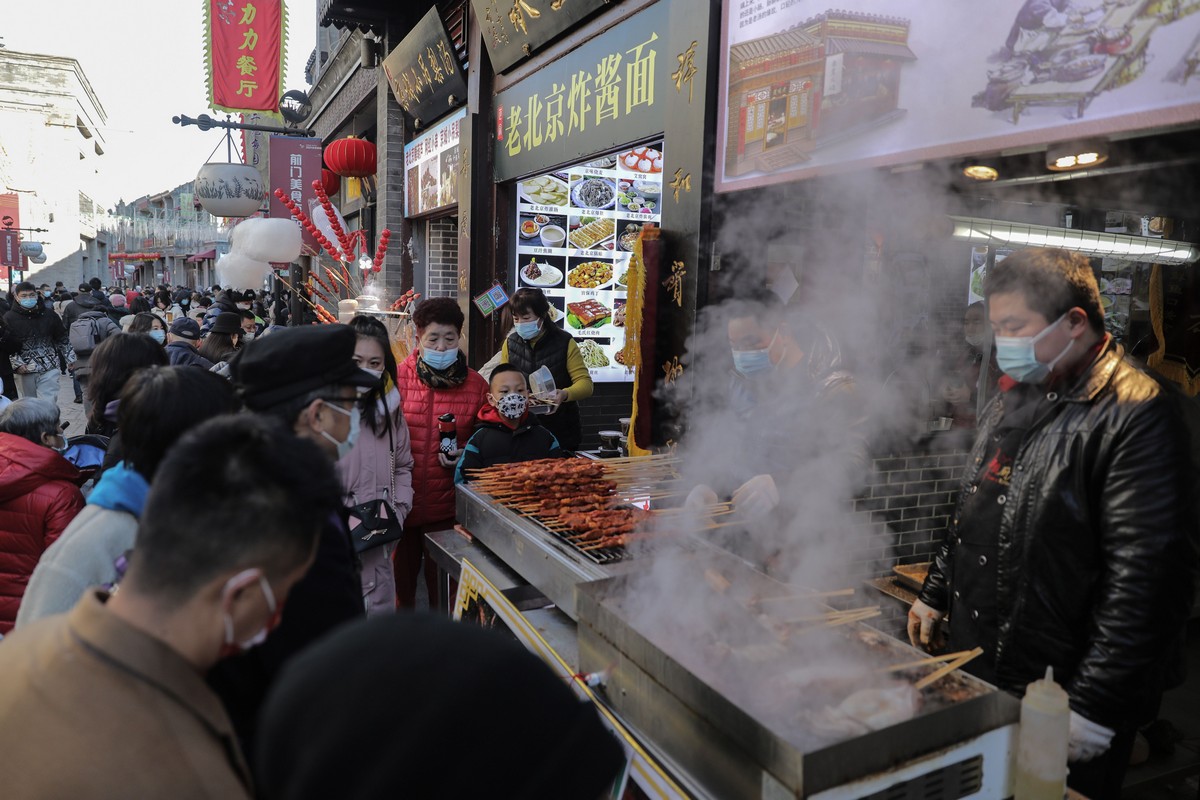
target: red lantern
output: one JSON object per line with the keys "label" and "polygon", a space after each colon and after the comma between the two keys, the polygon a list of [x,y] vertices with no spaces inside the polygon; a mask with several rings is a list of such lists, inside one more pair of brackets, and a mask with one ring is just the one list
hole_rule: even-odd
{"label": "red lantern", "polygon": [[333,174],[344,177],[367,177],[375,174],[377,166],[375,145],[366,140],[351,136],[333,142],[324,149],[324,160]]}

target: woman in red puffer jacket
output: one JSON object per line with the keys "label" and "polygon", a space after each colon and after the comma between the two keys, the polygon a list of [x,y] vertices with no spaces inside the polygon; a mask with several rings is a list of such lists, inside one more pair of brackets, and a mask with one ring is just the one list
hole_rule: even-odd
{"label": "woman in red puffer jacket", "polygon": [[59,408],[44,397],[17,400],[0,413],[0,633],[7,634],[12,628],[29,579],[43,553],[59,536],[85,504],[77,484],[81,477],[78,469],[55,450],[66,445],[59,424]]}
{"label": "woman in red puffer jacket", "polygon": [[[461,451],[473,431],[475,416],[486,400],[489,385],[477,372],[469,368],[459,346],[464,316],[456,301],[450,298],[433,298],[420,303],[412,318],[417,334],[418,348],[399,366],[397,382],[403,402],[403,413],[411,434],[413,504],[405,522],[405,534],[393,555],[398,606],[411,609],[415,604],[416,582],[424,556],[426,579],[431,605],[436,601],[436,570],[424,551],[424,533],[452,528],[455,522],[454,468]],[[438,416],[454,413],[457,432],[457,449],[448,456],[439,451]]]}

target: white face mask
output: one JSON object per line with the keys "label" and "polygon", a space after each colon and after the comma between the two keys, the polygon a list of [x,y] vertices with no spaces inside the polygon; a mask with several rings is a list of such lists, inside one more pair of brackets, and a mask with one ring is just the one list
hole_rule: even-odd
{"label": "white face mask", "polygon": [[252,568],[239,573],[228,580],[223,588],[222,593],[229,590],[231,586],[239,582],[252,573],[257,572],[261,588],[271,616],[259,631],[248,639],[241,642],[234,642],[234,626],[232,616],[226,611],[223,616],[225,633],[224,638],[224,655],[235,655],[263,643],[266,639],[277,620],[275,618],[277,607],[275,598],[269,584],[261,570]]}
{"label": "white face mask", "polygon": [[326,402],[327,407],[350,417],[350,429],[345,440],[340,442],[323,429],[320,434],[329,441],[334,443],[337,448],[337,459],[340,460],[351,452],[360,434],[361,415],[357,404],[349,411],[332,402]]}
{"label": "white face mask", "polygon": [[242,343],[253,340],[255,336],[255,332],[251,331],[247,332],[243,331],[241,338]]}
{"label": "white face mask", "polygon": [[972,347],[976,349],[981,349],[986,339],[986,335],[982,332],[975,334],[965,334],[964,337],[966,342]]}
{"label": "white face mask", "polygon": [[520,419],[525,412],[527,407],[527,400],[525,396],[514,393],[510,393],[500,398],[497,402],[497,409],[501,415],[510,420],[515,420]]}
{"label": "white face mask", "polygon": [[381,370],[367,369],[369,368],[362,367],[361,369],[365,372],[369,373],[377,379],[382,379],[383,371]]}

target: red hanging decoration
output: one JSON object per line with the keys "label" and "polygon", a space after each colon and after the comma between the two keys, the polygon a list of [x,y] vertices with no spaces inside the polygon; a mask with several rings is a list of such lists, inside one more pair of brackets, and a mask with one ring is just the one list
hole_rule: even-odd
{"label": "red hanging decoration", "polygon": [[330,143],[324,150],[324,161],[334,174],[344,177],[367,177],[375,174],[377,167],[376,145],[366,140],[350,136]]}
{"label": "red hanging decoration", "polygon": [[321,186],[327,195],[334,195],[338,193],[340,189],[341,181],[340,177],[328,168],[323,168],[321,174]]}

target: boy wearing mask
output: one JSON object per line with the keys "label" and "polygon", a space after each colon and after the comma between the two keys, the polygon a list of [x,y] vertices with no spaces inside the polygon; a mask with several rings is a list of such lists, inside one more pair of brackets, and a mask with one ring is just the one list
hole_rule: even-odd
{"label": "boy wearing mask", "polygon": [[455,484],[461,484],[470,480],[467,471],[505,463],[521,462],[547,458],[565,457],[565,453],[554,435],[540,424],[528,409],[529,390],[527,376],[515,366],[506,363],[498,366],[491,374],[487,402],[478,414],[475,431],[466,446],[455,472]]}

